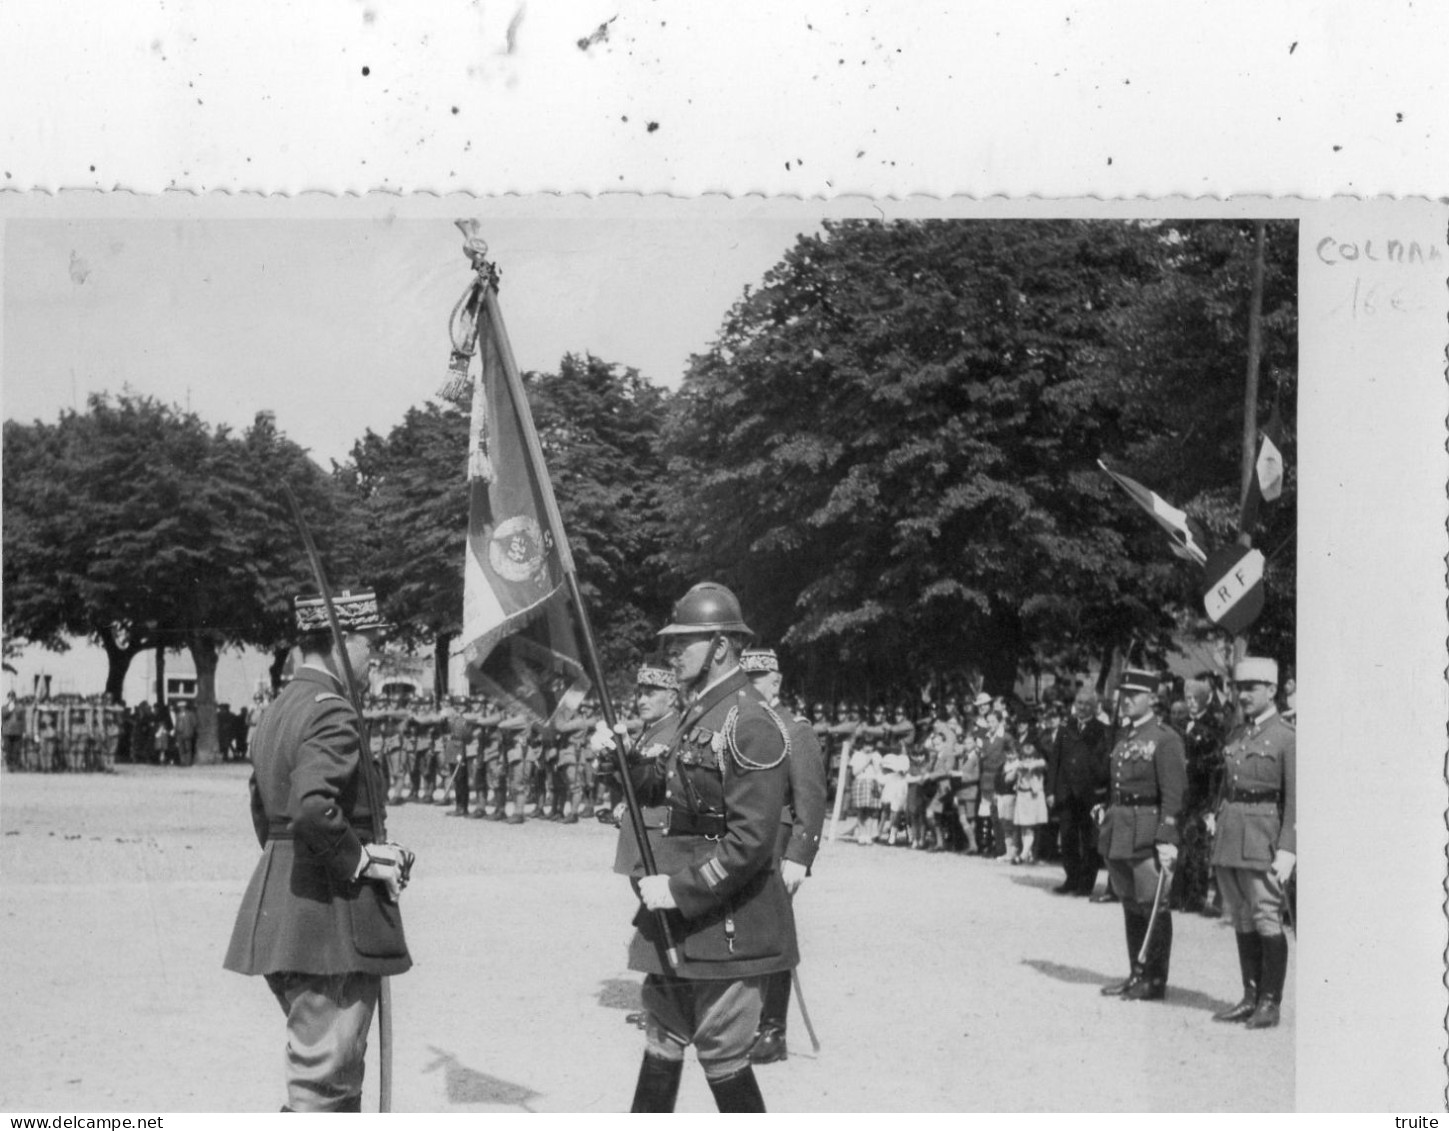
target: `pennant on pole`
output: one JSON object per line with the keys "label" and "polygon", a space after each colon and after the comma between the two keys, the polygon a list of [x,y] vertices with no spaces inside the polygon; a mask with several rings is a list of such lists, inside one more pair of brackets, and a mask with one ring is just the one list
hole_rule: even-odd
{"label": "pennant on pole", "polygon": [[1240,515],[1239,533],[1251,534],[1257,523],[1261,503],[1276,501],[1282,494],[1284,478],[1284,461],[1281,448],[1282,440],[1282,426],[1278,408],[1275,403],[1266,425],[1260,431],[1259,450]]}
{"label": "pennant on pole", "polygon": [[1202,566],[1207,559],[1207,542],[1205,530],[1197,520],[1190,518],[1184,511],[1169,504],[1158,495],[1133,479],[1113,471],[1099,459],[1099,467],[1108,475],[1167,532],[1172,542],[1173,552],[1178,556]]}
{"label": "pennant on pole", "polygon": [[485,289],[477,305],[477,344],[482,370],[474,385],[468,468],[470,499],[464,578],[462,646],[471,673],[486,691],[546,723],[577,708],[588,685],[569,608],[565,569],[570,560],[544,465],[533,459],[527,439],[532,417],[491,290],[492,278],[481,277],[477,285]]}

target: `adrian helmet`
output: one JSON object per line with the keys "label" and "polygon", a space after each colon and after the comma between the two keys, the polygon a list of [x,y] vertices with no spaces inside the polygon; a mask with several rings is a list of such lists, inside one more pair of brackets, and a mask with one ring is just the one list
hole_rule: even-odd
{"label": "adrian helmet", "polygon": [[755,633],[744,623],[738,599],[727,587],[714,582],[701,582],[692,587],[674,606],[670,621],[657,635],[709,634],[714,632],[743,634],[752,637]]}

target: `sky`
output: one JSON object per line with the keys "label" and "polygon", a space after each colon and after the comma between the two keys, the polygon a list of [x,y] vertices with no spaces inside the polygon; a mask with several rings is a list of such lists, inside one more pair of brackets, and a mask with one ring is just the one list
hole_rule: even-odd
{"label": "sky", "polygon": [[[194,411],[209,423],[245,428],[262,409],[274,412],[280,429],[324,465],[344,459],[367,428],[383,434],[442,386],[449,354],[448,315],[472,279],[459,232],[448,219],[181,218],[11,219],[4,231],[3,377],[0,405],[5,420],[54,420],[64,408],[83,409],[89,394],[130,389]],[[483,218],[482,235],[502,273],[499,302],[520,368],[554,370],[565,352],[588,353],[638,370],[654,383],[677,388],[691,354],[706,349],[746,284],[756,285],[814,219],[731,215],[727,217],[663,218],[575,215]]]}

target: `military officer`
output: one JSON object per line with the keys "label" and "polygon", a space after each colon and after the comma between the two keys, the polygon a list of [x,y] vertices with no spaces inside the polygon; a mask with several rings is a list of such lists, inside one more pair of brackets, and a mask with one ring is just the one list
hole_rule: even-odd
{"label": "military officer", "polygon": [[469,712],[466,697],[453,697],[443,712],[445,750],[444,761],[449,784],[445,791],[445,799],[450,792],[454,798],[454,807],[447,812],[449,816],[467,816],[469,799],[468,747],[472,742],[476,724],[473,717]]}
{"label": "military officer", "polygon": [[[823,755],[811,724],[780,705],[782,679],[778,658],[773,649],[751,648],[742,653],[741,666],[762,698],[785,721],[790,740],[788,788],[777,839],[776,860],[787,891],[793,897],[809,872],[819,848],[826,808],[826,782]],[[778,971],[765,978],[760,1026],[751,1050],[751,1061],[757,1065],[788,1059],[786,1027],[791,986],[790,971]]]}
{"label": "military officer", "polygon": [[[662,757],[638,760],[631,768],[641,804],[667,807],[656,858],[659,873],[649,877],[636,867],[635,885],[643,905],[636,918],[628,965],[646,974],[643,991],[647,1043],[633,1103],[634,1111],[673,1111],[686,1046],[692,1043],[721,1112],[765,1110],[749,1057],[760,1019],[764,976],[792,969],[799,959],[787,891],[775,863],[778,828],[787,795],[791,741],[786,722],[764,702],[738,664],[741,649],[751,636],[733,592],[707,581],[694,587],[676,603],[670,623],[661,631],[670,665],[681,688],[681,716],[657,736],[667,747]],[[671,963],[655,911],[667,914],[677,947],[677,964]]]}
{"label": "military officer", "polygon": [[[1160,874],[1171,874],[1180,837],[1178,824],[1186,785],[1185,757],[1181,737],[1156,719],[1154,708],[1159,682],[1156,673],[1128,668],[1119,683],[1121,710],[1128,723],[1109,755],[1110,794],[1107,808],[1096,807],[1100,823],[1098,850],[1107,863],[1110,887],[1122,904],[1131,971],[1127,978],[1102,987],[1103,995],[1119,995],[1125,1000],[1160,1000],[1165,996],[1172,941],[1172,920]],[[1145,959],[1139,962],[1156,900],[1159,911]]]}
{"label": "military officer", "polygon": [[532,719],[525,711],[517,710],[500,722],[499,726],[506,770],[506,799],[500,803],[498,819],[510,824],[522,824],[526,819],[524,811],[532,766],[529,756],[528,745]]}
{"label": "military officer", "polygon": [[576,714],[555,724],[556,746],[552,774],[553,809],[548,818],[570,825],[579,821],[584,805],[584,789],[583,764],[586,760],[584,752],[589,728],[593,726],[594,720],[587,706],[582,704]]}
{"label": "military officer", "polygon": [[1289,950],[1282,920],[1284,890],[1296,863],[1296,732],[1275,710],[1278,670],[1273,659],[1249,657],[1235,665],[1234,678],[1242,721],[1226,738],[1220,800],[1213,819],[1215,830],[1211,863],[1235,933],[1245,996],[1235,1005],[1214,1015],[1215,1021],[1244,1021],[1249,1029],[1272,1027],[1278,1025]]}
{"label": "military officer", "polygon": [[[635,706],[642,724],[639,735],[628,738],[630,762],[658,760],[669,752],[668,740],[679,723],[678,683],[673,670],[660,660],[645,660],[636,674]],[[635,834],[629,821],[622,821],[617,839],[614,872],[633,876],[642,865]],[[612,740],[604,723],[599,722],[590,740],[590,747],[599,765],[598,775],[616,780],[617,772]],[[668,806],[660,804],[641,807],[643,821],[657,856]],[[615,728],[627,734],[627,724],[618,722]]]}
{"label": "military officer", "polygon": [[[402,974],[411,964],[397,903],[412,855],[394,843],[372,843],[373,806],[382,806],[381,786],[363,777],[372,771],[362,758],[361,720],[344,693],[340,659],[320,599],[296,600],[301,663],[264,718],[253,745],[254,769],[250,782],[252,822],[263,851],[244,896],[224,962],[225,968],[247,975],[263,975],[287,1019],[287,1111],[360,1111],[364,1050],[383,975]],[[343,593],[335,599],[345,647],[354,671],[365,671],[375,632],[382,627],[373,593]]]}

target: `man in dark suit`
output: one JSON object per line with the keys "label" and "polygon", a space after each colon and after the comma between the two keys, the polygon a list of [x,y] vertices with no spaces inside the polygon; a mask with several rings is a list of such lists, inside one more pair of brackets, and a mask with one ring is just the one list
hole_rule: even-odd
{"label": "man in dark suit", "polygon": [[[320,600],[297,600],[300,661],[293,678],[266,713],[253,744],[254,771],[250,783],[252,821],[263,852],[243,898],[225,960],[224,968],[248,975],[263,975],[287,1018],[287,1103],[283,1111],[360,1111],[366,1040],[384,976],[401,973],[411,966],[396,900],[407,878],[412,855],[398,845],[372,842],[374,806],[382,807],[383,793],[362,756],[361,719],[343,691],[340,654],[334,645]],[[353,671],[366,671],[374,632],[382,627],[372,593],[338,595],[335,604]]]}
{"label": "man in dark suit", "polygon": [[1107,761],[1109,740],[1106,726],[1097,718],[1098,699],[1091,687],[1082,687],[1074,698],[1071,720],[1059,728],[1053,741],[1044,748],[1046,756],[1045,788],[1049,808],[1054,808],[1059,825],[1060,851],[1066,875],[1064,883],[1052,889],[1059,894],[1091,895],[1101,863],[1096,846],[1096,827],[1091,815],[1093,806],[1105,800],[1108,781]]}

